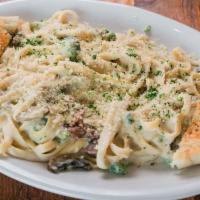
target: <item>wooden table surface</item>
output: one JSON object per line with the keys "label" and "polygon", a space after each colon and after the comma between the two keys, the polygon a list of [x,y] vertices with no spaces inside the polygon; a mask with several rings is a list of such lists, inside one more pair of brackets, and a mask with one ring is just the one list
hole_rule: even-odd
{"label": "wooden table surface", "polygon": [[[200,0],[135,0],[135,5],[142,8],[156,12],[179,21],[199,30],[200,32]],[[42,191],[26,185],[18,182],[7,177],[1,174],[0,175],[0,200],[76,200],[71,198],[61,196]],[[112,0],[116,2],[128,3],[132,2],[132,0]],[[200,196],[195,197],[191,197],[186,200],[200,200]],[[0,0],[1,2],[6,0]],[[200,188],[199,191],[200,194]]]}

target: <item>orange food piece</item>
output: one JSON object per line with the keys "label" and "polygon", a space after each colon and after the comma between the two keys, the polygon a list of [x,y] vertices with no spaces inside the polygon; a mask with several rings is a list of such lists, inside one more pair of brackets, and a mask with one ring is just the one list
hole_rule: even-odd
{"label": "orange food piece", "polygon": [[0,57],[2,55],[5,49],[8,45],[10,41],[11,37],[10,35],[4,28],[0,27]]}
{"label": "orange food piece", "polygon": [[130,5],[134,5],[134,0],[104,0],[107,1],[112,2],[125,4]]}
{"label": "orange food piece", "polygon": [[179,146],[173,157],[173,164],[179,168],[182,168],[187,167],[193,165],[200,164],[200,103],[196,103],[196,107],[195,112],[193,116],[192,122],[184,134]]}

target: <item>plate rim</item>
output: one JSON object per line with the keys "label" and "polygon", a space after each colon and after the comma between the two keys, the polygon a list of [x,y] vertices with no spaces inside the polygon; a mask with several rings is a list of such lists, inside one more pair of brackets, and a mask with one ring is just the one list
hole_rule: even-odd
{"label": "plate rim", "polygon": [[[198,193],[198,186],[200,186],[200,182],[190,183],[182,185],[178,186],[174,189],[173,188],[155,190],[150,193],[146,193],[146,195],[144,191],[137,193],[134,191],[130,193],[125,192],[120,194],[118,193],[113,194],[113,190],[111,190],[111,193],[107,193],[103,195],[101,190],[91,191],[87,189],[82,188],[82,190],[77,189],[71,190],[67,188],[65,191],[57,191],[62,189],[58,188],[54,190],[51,184],[46,184],[46,185],[40,181],[35,180],[30,178],[27,176],[23,176],[18,173],[13,171],[10,169],[6,169],[6,161],[4,162],[0,162],[0,172],[12,178],[24,183],[43,190],[55,193],[69,196],[73,197],[77,197],[81,198],[85,195],[89,195],[92,197],[91,195],[97,195],[104,198],[108,197],[129,198],[146,198],[150,199],[157,198],[162,196],[167,195],[167,198],[180,198],[189,196]],[[127,5],[123,5],[107,2],[101,2],[94,0],[75,0],[78,1],[84,1],[88,3],[102,4],[107,5],[111,5],[117,7],[124,7],[124,9],[130,9],[137,10],[140,12],[144,12],[148,14],[157,18],[159,17],[162,20],[170,22],[179,27],[182,31],[195,34],[199,34],[198,30],[191,27],[175,20],[159,14],[141,8],[128,6]],[[0,6],[1,7],[8,4],[15,5],[13,4],[24,3],[31,1],[29,0],[15,0],[13,1],[2,2],[1,1]],[[14,177],[12,176],[12,172],[16,176]]]}
{"label": "plate rim", "polygon": [[[126,200],[130,200],[132,198],[137,198],[137,200],[145,200],[143,199],[153,200],[162,197],[162,200],[174,199],[181,198],[186,198],[193,195],[197,194],[199,191],[198,187],[200,183],[195,182],[187,184],[182,184],[175,188],[162,189],[156,190],[152,190],[151,193],[146,192],[142,191],[130,193],[125,192],[127,191],[116,193],[112,190],[109,193],[104,191],[98,190],[91,191],[87,189],[87,190],[78,190],[70,188],[65,188],[57,187],[56,185],[50,184],[47,182],[43,182],[40,178],[40,182],[38,178],[30,178],[35,175],[25,170],[19,170],[27,172],[23,176],[23,173],[14,172],[14,170],[12,170],[14,166],[15,165],[10,164],[5,167],[4,166],[6,162],[7,161],[1,160],[0,161],[0,173],[1,173],[11,178],[28,185],[33,187],[57,194],[58,194],[71,197],[80,198],[86,198],[86,196],[88,200],[101,200],[102,198],[105,200],[110,200],[110,198],[114,199],[114,198]],[[187,188],[194,188],[188,192]]]}

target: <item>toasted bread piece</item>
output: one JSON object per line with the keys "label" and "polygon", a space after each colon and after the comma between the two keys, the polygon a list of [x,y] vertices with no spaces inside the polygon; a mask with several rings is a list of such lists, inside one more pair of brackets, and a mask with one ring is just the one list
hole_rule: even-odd
{"label": "toasted bread piece", "polygon": [[7,30],[10,34],[12,34],[16,33],[19,29],[22,22],[22,20],[17,16],[9,16],[7,17],[0,17],[0,26]]}
{"label": "toasted bread piece", "polygon": [[11,36],[10,35],[4,28],[0,27],[0,58],[1,56],[8,45],[11,39]]}
{"label": "toasted bread piece", "polygon": [[196,104],[196,106],[195,113],[194,113],[191,125],[188,128],[184,134],[182,139],[177,150],[174,154],[173,156],[172,167],[176,167],[180,169],[183,168],[194,165],[200,164],[200,102]]}

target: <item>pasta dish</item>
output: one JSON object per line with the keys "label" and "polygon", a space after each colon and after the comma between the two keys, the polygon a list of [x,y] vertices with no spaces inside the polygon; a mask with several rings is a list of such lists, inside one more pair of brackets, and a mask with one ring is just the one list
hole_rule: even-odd
{"label": "pasta dish", "polygon": [[198,71],[199,61],[186,54],[181,48],[176,48],[170,51],[164,46],[152,41],[148,36],[151,26],[147,27],[144,34],[138,33],[131,29],[123,33],[115,33],[105,28],[95,28],[85,23],[79,23],[77,14],[70,10],[57,11],[51,18],[39,21],[29,22],[16,17],[0,17],[0,156],[9,156],[32,161],[47,162],[49,170],[55,173],[70,169],[81,169],[88,170],[96,168],[107,169],[116,174],[126,174],[126,168],[129,164],[140,165],[153,165],[157,163],[167,163],[170,167],[179,169],[200,163],[200,75]]}

